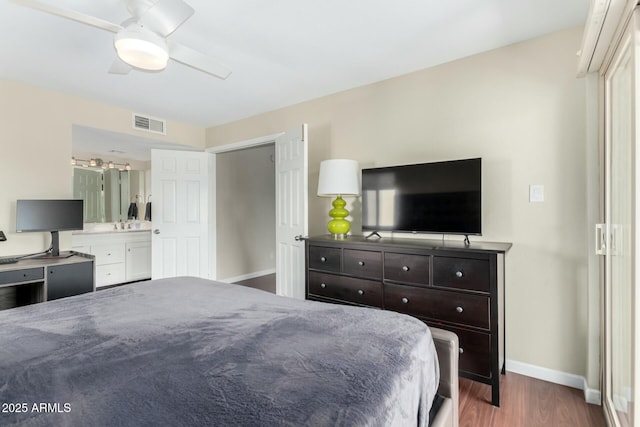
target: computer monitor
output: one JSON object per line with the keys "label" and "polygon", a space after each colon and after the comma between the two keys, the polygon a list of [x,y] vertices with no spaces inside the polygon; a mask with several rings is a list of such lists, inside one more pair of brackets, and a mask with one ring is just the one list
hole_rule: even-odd
{"label": "computer monitor", "polygon": [[17,200],[16,209],[16,232],[50,232],[52,237],[52,242],[50,250],[48,252],[51,256],[56,257],[60,256],[58,231],[77,230],[83,230],[83,200],[79,199],[56,200],[50,199],[38,200]]}

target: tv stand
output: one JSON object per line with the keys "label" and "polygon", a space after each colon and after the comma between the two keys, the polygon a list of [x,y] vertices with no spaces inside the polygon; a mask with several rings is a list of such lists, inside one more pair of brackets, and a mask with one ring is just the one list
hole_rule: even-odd
{"label": "tv stand", "polygon": [[370,239],[374,237],[377,237],[377,239],[381,239],[382,237],[377,231],[373,231],[365,237],[366,240]]}
{"label": "tv stand", "polygon": [[463,240],[465,247],[469,247],[470,245],[470,241],[468,235],[464,235],[464,240]]}
{"label": "tv stand", "polygon": [[458,335],[460,344],[459,366],[460,376],[491,385],[491,404],[500,406],[500,376],[505,373],[505,314],[504,301],[505,279],[505,257],[512,243],[487,242],[479,241],[469,246],[459,240],[440,240],[387,238],[369,241],[363,236],[351,236],[337,242],[326,235],[306,239],[306,299],[334,303],[374,307],[411,315],[434,327],[451,331]]}

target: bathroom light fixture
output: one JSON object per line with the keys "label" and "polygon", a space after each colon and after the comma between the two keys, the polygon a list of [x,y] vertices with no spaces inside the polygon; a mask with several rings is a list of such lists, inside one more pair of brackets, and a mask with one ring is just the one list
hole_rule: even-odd
{"label": "bathroom light fixture", "polygon": [[92,158],[88,160],[71,157],[71,165],[73,166],[87,168],[94,168],[106,170],[109,169],[114,169],[116,168],[122,171],[128,171],[132,170],[130,163],[119,163],[112,161],[105,161],[99,158]]}
{"label": "bathroom light fixture", "polygon": [[165,40],[156,34],[137,23],[133,23],[128,26],[116,34],[114,42],[115,48],[120,59],[131,66],[145,70],[156,71],[162,70],[166,67],[169,57],[168,48]]}

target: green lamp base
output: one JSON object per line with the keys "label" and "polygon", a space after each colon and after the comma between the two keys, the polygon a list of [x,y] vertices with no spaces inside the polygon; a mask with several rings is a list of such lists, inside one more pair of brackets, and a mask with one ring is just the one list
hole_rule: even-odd
{"label": "green lamp base", "polygon": [[329,216],[334,218],[328,222],[328,230],[332,237],[336,239],[345,238],[350,230],[350,222],[345,219],[349,214],[349,211],[345,207],[346,203],[339,194],[332,203],[333,207],[329,212]]}

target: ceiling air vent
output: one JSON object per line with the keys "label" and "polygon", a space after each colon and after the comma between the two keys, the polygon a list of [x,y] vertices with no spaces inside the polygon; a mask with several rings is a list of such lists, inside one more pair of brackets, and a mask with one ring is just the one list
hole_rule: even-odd
{"label": "ceiling air vent", "polygon": [[166,121],[133,113],[133,128],[137,130],[161,134],[166,135]]}

